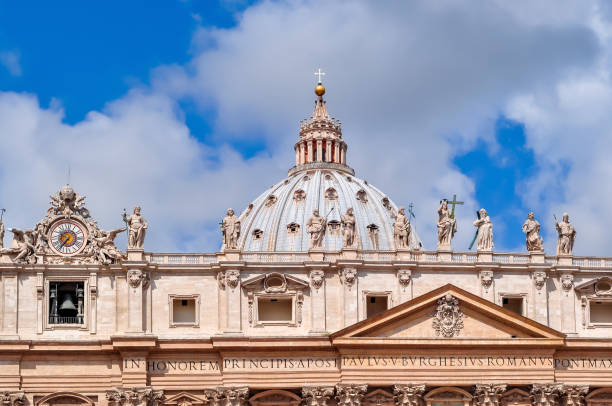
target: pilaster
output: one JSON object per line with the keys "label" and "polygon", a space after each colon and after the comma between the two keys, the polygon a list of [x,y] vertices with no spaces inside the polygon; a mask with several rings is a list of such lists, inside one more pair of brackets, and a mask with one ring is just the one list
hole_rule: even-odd
{"label": "pilaster", "polygon": [[334,387],[328,386],[307,386],[302,388],[302,397],[304,406],[327,406],[327,402],[334,393]]}
{"label": "pilaster", "polygon": [[148,289],[150,280],[147,272],[138,268],[133,269],[128,269],[127,273],[128,305],[128,333],[144,333],[146,328],[145,317],[146,313],[145,304],[146,295],[145,290]]}
{"label": "pilaster", "polygon": [[322,333],[326,331],[326,293],[325,272],[322,270],[319,269],[310,271],[309,277],[310,279],[311,305],[311,333]]}
{"label": "pilaster", "polygon": [[395,384],[393,387],[394,400],[396,406],[421,406],[424,404],[422,396],[425,390],[425,384]]}
{"label": "pilaster", "polygon": [[18,273],[9,271],[2,272],[3,306],[2,335],[8,335],[15,336],[17,335],[18,297]]}
{"label": "pilaster", "polygon": [[545,325],[548,325],[548,294],[547,283],[548,275],[544,270],[532,271],[532,295],[533,299],[532,318]]}
{"label": "pilaster", "polygon": [[241,283],[240,278],[240,270],[236,269],[229,269],[219,273],[219,284],[220,288],[225,290],[226,307],[225,312],[225,320],[226,320],[224,332],[226,334],[242,334],[241,313],[241,291],[240,287]]}
{"label": "pilaster", "polygon": [[164,397],[163,390],[154,390],[149,386],[144,386],[140,387],[121,387],[106,392],[106,398],[109,405],[114,406],[156,406],[160,405]]}
{"label": "pilaster", "polygon": [[501,398],[503,394],[506,390],[507,386],[506,384],[495,384],[487,383],[485,384],[476,384],[474,394],[474,400],[475,406],[499,406],[501,402]]}
{"label": "pilaster", "polygon": [[360,406],[363,398],[367,391],[368,384],[360,384],[340,383],[336,385],[336,401],[339,406]]}
{"label": "pilaster", "polygon": [[412,270],[408,269],[398,269],[396,274],[398,282],[398,297],[401,304],[412,299],[413,295]]}
{"label": "pilaster", "polygon": [[89,279],[89,297],[90,301],[89,310],[89,324],[90,334],[96,334],[97,330],[97,276],[97,272],[91,272]]}
{"label": "pilaster", "polygon": [[574,290],[574,276],[570,273],[562,273],[560,277],[560,284],[561,288],[560,292],[561,298],[561,330],[563,333],[574,334],[576,333],[576,319],[575,304],[576,296]]}
{"label": "pilaster", "polygon": [[344,310],[343,315],[345,327],[354,324],[358,321],[358,285],[357,268],[344,268],[339,271],[340,275],[340,279],[343,286],[343,292]]}
{"label": "pilaster", "polygon": [[481,297],[495,303],[495,287],[494,274],[492,270],[482,270],[479,272],[480,290],[480,295]]}
{"label": "pilaster", "polygon": [[36,277],[37,311],[36,319],[37,325],[36,330],[37,334],[42,334],[43,330],[45,314],[44,309],[44,272],[37,272]]}

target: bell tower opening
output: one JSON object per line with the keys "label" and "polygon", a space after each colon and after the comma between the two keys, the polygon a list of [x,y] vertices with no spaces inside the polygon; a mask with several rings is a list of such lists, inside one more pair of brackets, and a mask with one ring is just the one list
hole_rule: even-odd
{"label": "bell tower opening", "polygon": [[84,302],[84,282],[49,282],[49,324],[83,324],[84,318],[83,310]]}

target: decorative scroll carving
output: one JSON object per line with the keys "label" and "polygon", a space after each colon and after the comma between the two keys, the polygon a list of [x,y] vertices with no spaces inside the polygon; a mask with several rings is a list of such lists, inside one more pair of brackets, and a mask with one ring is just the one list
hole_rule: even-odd
{"label": "decorative scroll carving", "polygon": [[357,270],[353,268],[345,268],[340,271],[341,282],[346,285],[349,289],[350,290],[354,284],[356,280],[357,272]]}
{"label": "decorative scroll carving", "polygon": [[146,272],[139,270],[129,270],[127,273],[127,278],[129,285],[133,288],[138,288],[142,282],[143,288],[147,288],[149,283],[149,276]]}
{"label": "decorative scroll carving", "polygon": [[437,301],[437,307],[434,313],[434,317],[432,325],[437,335],[444,337],[452,337],[459,334],[460,331],[463,327],[463,320],[464,314],[459,307],[459,301],[449,293]]}
{"label": "decorative scroll carving", "polygon": [[0,404],[3,406],[21,406],[24,404],[25,396],[24,391],[2,391],[0,394]]}
{"label": "decorative scroll carving", "polygon": [[395,384],[393,387],[394,398],[396,406],[419,406],[423,404],[422,395],[426,388],[425,384]]}
{"label": "decorative scroll carving", "polygon": [[494,384],[488,383],[486,384],[476,384],[474,394],[475,404],[478,406],[499,406],[503,394],[506,390],[507,386],[506,384]]}
{"label": "decorative scroll carving", "polygon": [[226,271],[222,271],[218,273],[217,277],[220,289],[224,289],[227,287],[234,289],[237,287],[240,280],[240,272],[237,270],[230,270]]}
{"label": "decorative scroll carving", "polygon": [[397,275],[398,281],[404,292],[410,283],[411,279],[411,270],[403,269],[401,269],[397,271]]}
{"label": "decorative scroll carving", "polygon": [[336,400],[338,405],[351,406],[360,406],[363,398],[367,390],[368,384],[336,384]]}
{"label": "decorative scroll carving", "polygon": [[122,388],[119,388],[112,390],[106,392],[106,398],[111,405],[118,406],[158,406],[162,401],[164,397],[164,393],[163,390],[154,390],[150,387],[126,387]]}
{"label": "decorative scroll carving", "polygon": [[532,405],[537,406],[554,406],[558,405],[559,395],[564,385],[560,383],[534,383],[531,390],[530,394],[532,401]]}
{"label": "decorative scroll carving", "polygon": [[542,271],[534,271],[532,275],[536,289],[541,290],[545,284],[546,282],[547,276],[546,272]]}
{"label": "decorative scroll carving", "polygon": [[334,387],[314,386],[308,386],[302,388],[302,395],[304,406],[326,406],[327,402],[334,393]]}
{"label": "decorative scroll carving", "polygon": [[585,406],[585,396],[589,389],[589,385],[564,385],[561,391],[562,399],[562,406]]}
{"label": "decorative scroll carving", "polygon": [[493,271],[480,271],[479,276],[482,286],[486,293],[488,291],[492,285],[493,281]]}
{"label": "decorative scroll carving", "polygon": [[311,287],[318,291],[322,286],[324,281],[325,275],[324,271],[320,270],[313,270],[314,271],[311,271],[309,276],[310,278]]}
{"label": "decorative scroll carving", "polygon": [[244,406],[248,404],[247,401],[249,390],[247,386],[237,387],[225,387],[221,386],[214,389],[205,390],[204,395],[205,399],[204,404],[212,406]]}

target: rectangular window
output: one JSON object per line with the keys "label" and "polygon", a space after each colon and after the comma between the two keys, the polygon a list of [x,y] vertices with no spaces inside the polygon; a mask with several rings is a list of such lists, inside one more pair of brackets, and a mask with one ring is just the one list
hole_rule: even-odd
{"label": "rectangular window", "polygon": [[515,313],[521,315],[523,315],[523,298],[521,297],[503,297],[502,300],[502,307]]}
{"label": "rectangular window", "polygon": [[590,307],[589,311],[590,315],[590,322],[593,323],[612,324],[612,302],[604,301],[590,301]]}
{"label": "rectangular window", "polygon": [[49,300],[48,304],[49,314],[48,324],[58,325],[65,324],[81,325],[84,324],[84,282],[73,282],[49,281]]}
{"label": "rectangular window", "polygon": [[380,296],[368,295],[366,298],[366,317],[369,318],[385,311],[388,309],[388,296]]}
{"label": "rectangular window", "polygon": [[270,322],[293,322],[293,300],[290,298],[277,298],[259,297],[257,302],[258,312],[258,321],[263,323]]}
{"label": "rectangular window", "polygon": [[199,327],[199,315],[200,299],[199,295],[169,295],[169,303],[170,307],[169,311],[170,321],[170,327]]}

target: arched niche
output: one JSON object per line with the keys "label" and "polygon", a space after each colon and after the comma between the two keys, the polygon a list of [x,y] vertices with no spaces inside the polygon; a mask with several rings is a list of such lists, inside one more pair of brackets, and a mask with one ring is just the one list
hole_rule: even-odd
{"label": "arched niche", "polygon": [[531,399],[529,393],[525,391],[518,388],[514,388],[504,393],[501,400],[502,406],[522,406],[531,405]]}
{"label": "arched niche", "polygon": [[427,393],[424,398],[427,406],[470,406],[473,397],[470,393],[460,388],[454,387],[439,387]]}
{"label": "arched niche", "polygon": [[283,390],[270,390],[261,392],[251,397],[249,400],[251,406],[299,406],[302,400],[299,396],[291,392]]}
{"label": "arched niche", "polygon": [[78,393],[74,392],[56,392],[45,396],[35,402],[35,406],[71,406],[75,405],[94,406],[94,402],[88,397]]}
{"label": "arched niche", "polygon": [[588,406],[612,406],[612,388],[601,388],[595,390],[588,395],[587,395],[585,399]]}

